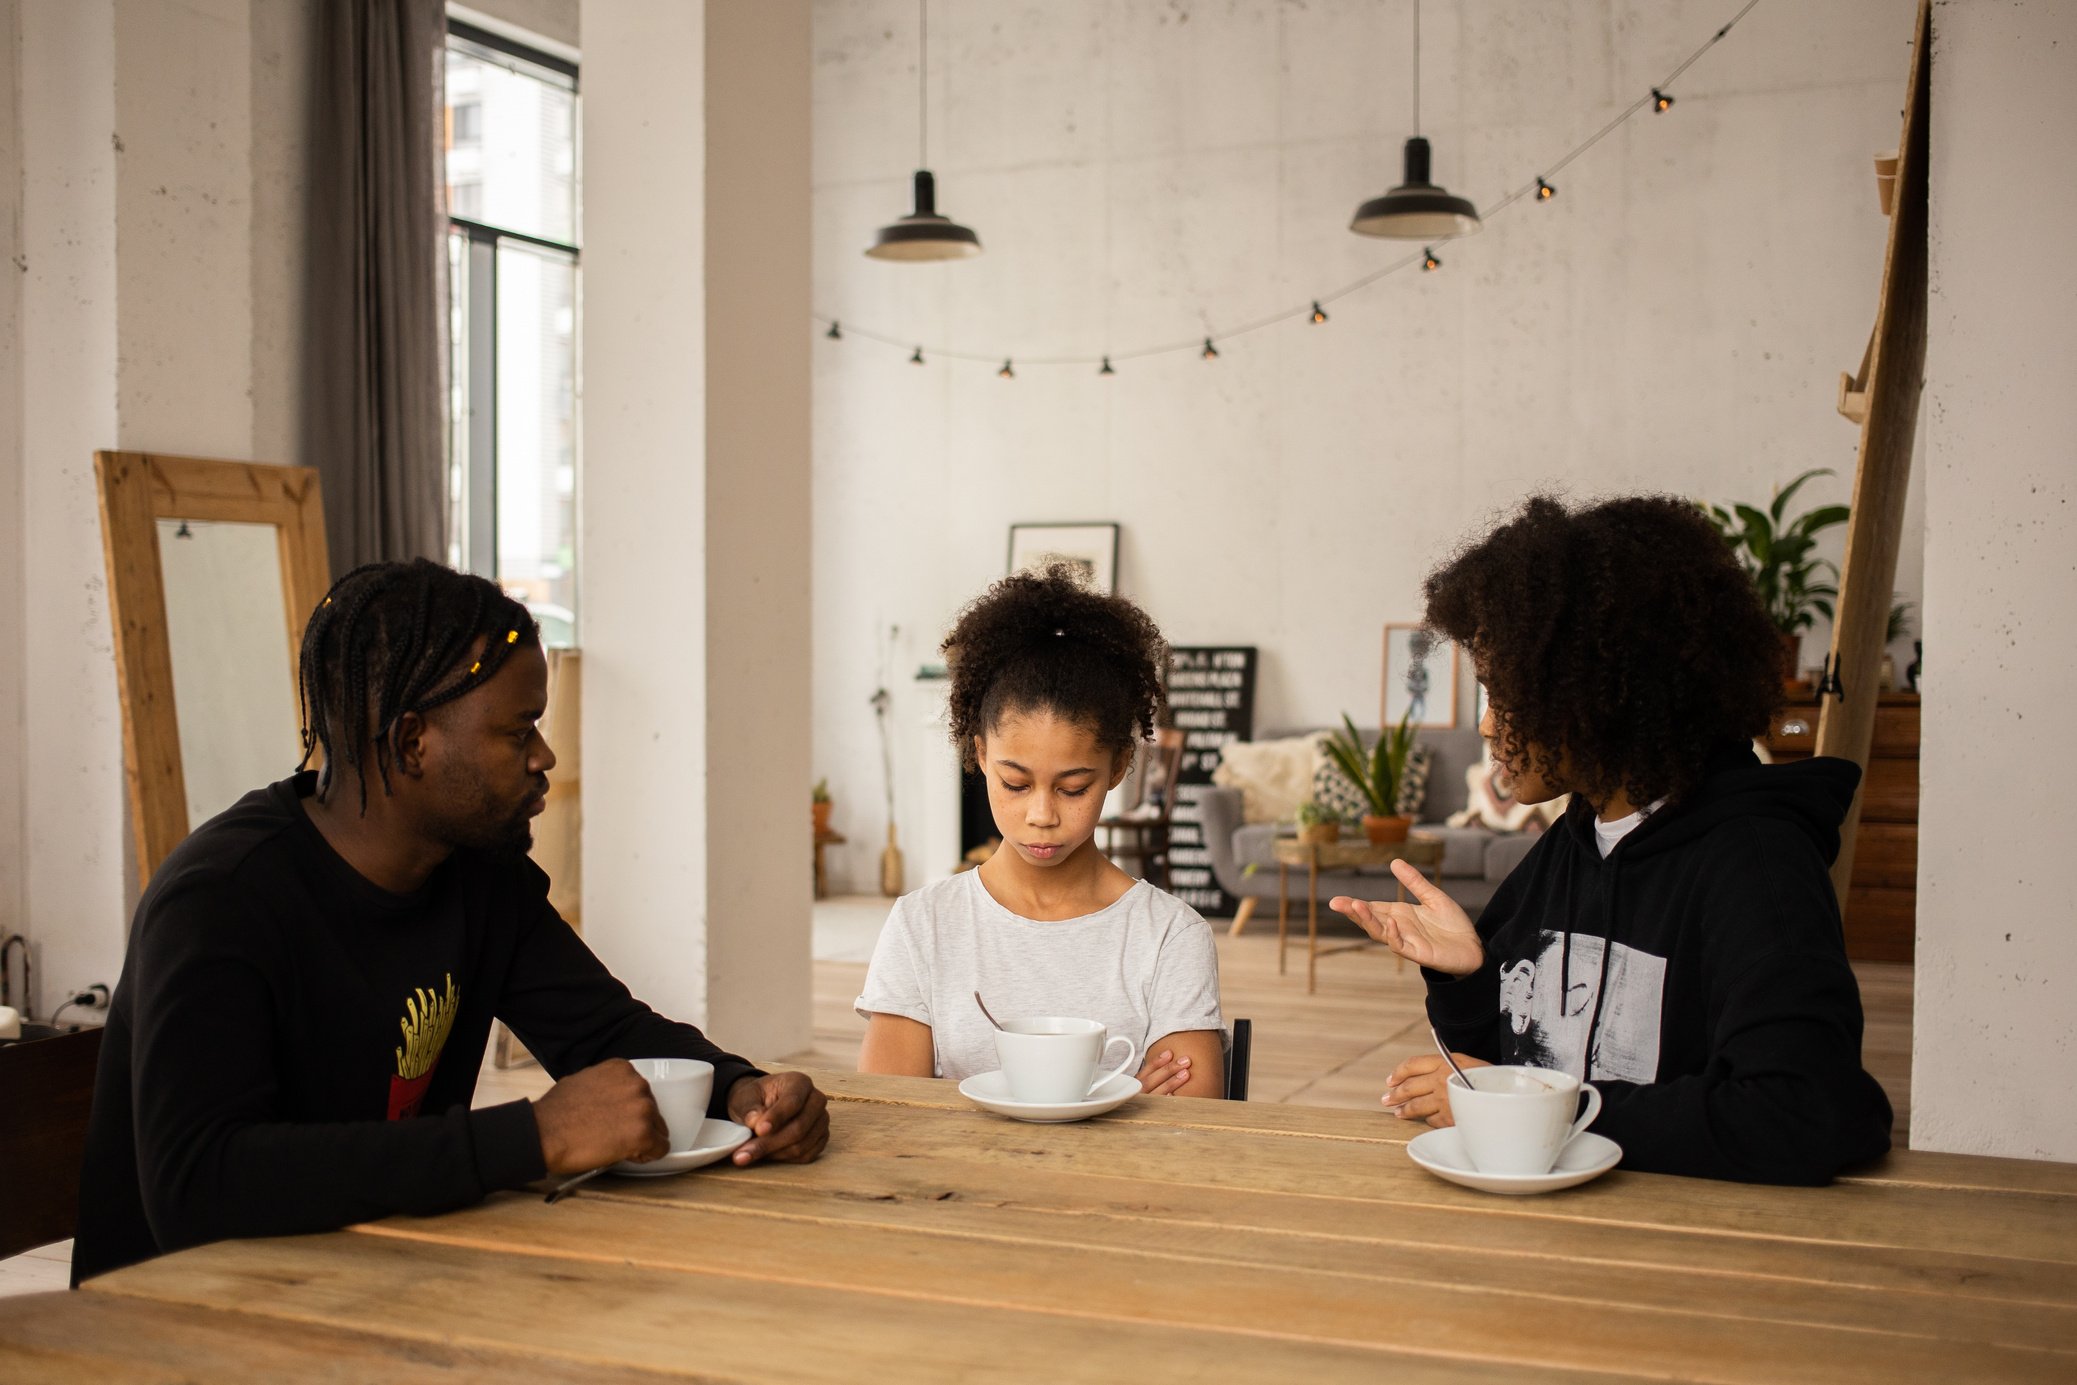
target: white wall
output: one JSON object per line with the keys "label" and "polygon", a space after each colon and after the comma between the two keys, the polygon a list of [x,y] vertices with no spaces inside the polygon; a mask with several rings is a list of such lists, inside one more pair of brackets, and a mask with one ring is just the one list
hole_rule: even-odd
{"label": "white wall", "polygon": [[2077,1105],[2067,1097],[2077,1051],[2067,1004],[2077,973],[2077,935],[2070,930],[2077,880],[2063,767],[2077,755],[2067,697],[2077,678],[2077,428],[2067,396],[2077,372],[2077,274],[2068,253],[2077,193],[2050,165],[2077,143],[2077,9],[2006,0],[1939,0],[1933,11],[1929,328],[1928,333],[1926,598],[1929,621],[1940,631],[1926,682],[1911,1142],[1914,1147],[2077,1161]]}
{"label": "white wall", "polygon": [[18,656],[20,688],[0,729],[0,796],[17,806],[0,812],[0,932],[22,927],[36,948],[40,1012],[62,991],[117,979],[133,893],[104,563],[92,471],[94,449],[130,448],[291,462],[298,333],[294,287],[301,250],[299,177],[306,14],[270,0],[80,0],[80,4],[21,4],[9,29],[18,93],[1,115],[17,157],[0,166],[20,213],[5,229],[19,279],[19,319],[0,340],[0,393],[19,389],[19,412],[0,436],[0,491],[18,495],[19,552],[0,591],[0,636]]}
{"label": "white wall", "polygon": [[[898,815],[913,841],[928,733],[912,682],[957,606],[1001,574],[1011,522],[1110,519],[1124,523],[1121,584],[1180,643],[1254,643],[1262,648],[1258,725],[1376,718],[1382,624],[1419,616],[1418,579],[1466,531],[1531,488],[1648,489],[1751,499],[1810,466],[1840,471],[1803,492],[1810,502],[1848,498],[1858,432],[1833,411],[1838,371],[1857,367],[1874,316],[1886,225],[1875,204],[1870,155],[1895,145],[1914,0],[1857,0],[1820,6],[1762,5],[1677,84],[1671,112],[1639,117],[1558,176],[1556,201],[1515,207],[1472,239],[1441,247],[1441,273],[1403,273],[1331,306],[1327,325],[1288,324],[1225,343],[1215,364],[1188,353],[1094,370],[1026,364],[1006,383],[989,363],[908,364],[907,352],[858,339],[815,342],[815,772],[829,776],[851,846],[832,861],[838,887],[871,889],[884,816],[871,713],[879,634],[896,624]],[[1395,182],[1410,104],[1407,0],[1189,0],[1171,6],[1080,0],[1016,8],[943,0],[932,9],[930,136],[941,209],[978,229],[986,255],[944,267],[884,264],[861,257],[875,226],[905,210],[916,145],[915,6],[906,0],[819,0],[815,10],[815,310],[905,340],[1018,358],[1110,352],[1201,336],[1307,301],[1405,253],[1344,229],[1357,204]],[[1443,182],[1484,205],[1533,175],[1657,81],[1728,17],[1721,3],[1428,3],[1423,17],[1423,119]],[[1915,601],[1921,552],[1913,528],[1898,583]]]}
{"label": "white wall", "polygon": [[671,0],[591,0],[584,12],[585,307],[581,579],[585,606],[583,913],[588,942],[641,996],[665,1012],[710,1027],[718,1042],[764,1058],[799,1051],[810,1042],[807,708],[808,358],[798,325],[807,315],[807,11],[797,3],[752,8]]}

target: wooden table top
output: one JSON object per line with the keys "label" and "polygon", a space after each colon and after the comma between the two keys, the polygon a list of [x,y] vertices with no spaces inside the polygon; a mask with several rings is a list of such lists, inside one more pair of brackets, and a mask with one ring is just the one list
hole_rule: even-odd
{"label": "wooden table top", "polygon": [[1418,865],[1433,865],[1441,860],[1445,847],[1441,838],[1415,831],[1401,842],[1374,844],[1362,839],[1320,843],[1303,841],[1296,837],[1276,837],[1273,842],[1274,859],[1286,865],[1305,866],[1315,862],[1322,871],[1384,865],[1396,859],[1406,859]]}
{"label": "wooden table top", "polygon": [[555,1206],[519,1193],[443,1217],[397,1218],[328,1235],[205,1246],[93,1281],[86,1292],[0,1299],[0,1379],[514,1379],[1083,1380],[1523,1381],[1673,1378],[1726,1381],[2077,1380],[2077,1166],[1903,1152],[1828,1189],[1764,1188],[1627,1173],[1540,1198],[1493,1197],[1437,1181],[1405,1156],[1412,1129],[1378,1113],[1152,1098],[1090,1123],[1021,1125],[971,1109],[947,1083],[817,1073],[836,1099],[830,1153],[813,1167],[714,1168],[659,1181],[598,1179]]}

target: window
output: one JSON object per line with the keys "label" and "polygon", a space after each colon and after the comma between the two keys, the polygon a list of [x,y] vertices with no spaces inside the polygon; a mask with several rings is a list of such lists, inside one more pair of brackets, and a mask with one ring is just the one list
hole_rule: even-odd
{"label": "window", "polygon": [[579,217],[577,69],[567,61],[451,20],[446,55],[445,171],[450,222],[446,244],[451,355],[448,431],[451,563],[493,579],[530,607],[550,647],[576,644]]}

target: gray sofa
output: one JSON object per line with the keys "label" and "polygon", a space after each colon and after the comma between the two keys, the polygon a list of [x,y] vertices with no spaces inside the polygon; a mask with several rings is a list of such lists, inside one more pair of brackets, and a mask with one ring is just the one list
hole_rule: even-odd
{"label": "gray sofa", "polygon": [[[1416,831],[1441,837],[1445,844],[1439,883],[1474,919],[1537,839],[1529,834],[1496,833],[1481,827],[1451,828],[1442,821],[1467,805],[1466,771],[1480,760],[1483,748],[1476,727],[1419,733],[1419,741],[1430,749],[1432,758],[1425,801]],[[1210,787],[1199,800],[1204,837],[1217,881],[1230,896],[1267,902],[1273,911],[1280,884],[1271,844],[1278,831],[1292,831],[1291,824],[1244,824],[1240,789]],[[1388,870],[1323,873],[1318,880],[1320,900],[1341,894],[1391,899],[1397,884]],[[1294,913],[1303,905],[1304,876],[1294,872],[1291,885]],[[1267,734],[1263,740],[1302,735],[1305,731],[1284,731]],[[1367,743],[1376,736],[1373,730],[1362,731]]]}

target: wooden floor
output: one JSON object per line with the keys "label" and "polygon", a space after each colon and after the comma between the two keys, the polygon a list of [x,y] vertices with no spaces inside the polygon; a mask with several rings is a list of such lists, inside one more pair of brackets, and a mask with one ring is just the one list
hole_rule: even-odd
{"label": "wooden floor", "polygon": [[[1318,994],[1305,995],[1303,946],[1292,949],[1289,975],[1278,976],[1273,919],[1235,940],[1217,929],[1226,1016],[1254,1021],[1253,1100],[1375,1111],[1388,1074],[1405,1058],[1428,1050],[1423,987],[1415,968],[1400,968],[1380,949],[1322,958]],[[1907,1146],[1913,972],[1906,964],[1856,963],[1867,1020],[1863,1062],[1889,1095],[1896,1113],[1894,1144]],[[810,1050],[786,1058],[803,1066],[854,1070],[865,1024],[851,1010],[867,969],[863,961],[817,961],[814,972],[814,1042]],[[0,1263],[0,1295],[62,1287],[68,1272],[69,1242]],[[549,1085],[545,1072],[531,1064],[500,1071],[487,1060],[475,1099],[480,1106],[540,1094]],[[864,956],[855,945],[832,950]],[[851,901],[854,917],[866,907]]]}

